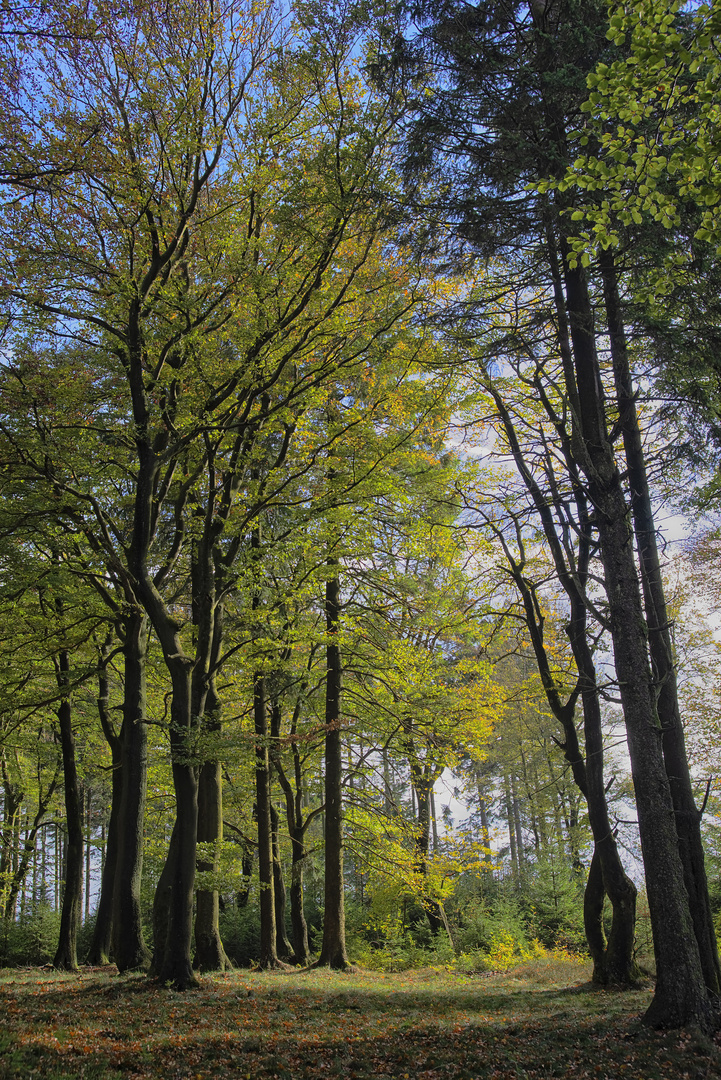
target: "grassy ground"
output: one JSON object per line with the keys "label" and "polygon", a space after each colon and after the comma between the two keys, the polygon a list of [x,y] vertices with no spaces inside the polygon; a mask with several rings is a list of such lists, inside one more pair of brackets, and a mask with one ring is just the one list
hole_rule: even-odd
{"label": "grassy ground", "polygon": [[157,987],[140,976],[118,976],[113,969],[88,969],[75,976],[32,970],[0,972],[0,1078],[116,1080],[230,1077],[287,1079],[333,1077],[362,1080],[385,1076],[413,1080],[524,1080],[551,1077],[603,1080],[710,1080],[721,1076],[721,1039],[715,1045],[699,1035],[648,1032],[638,1022],[650,999],[650,989],[620,994],[590,989],[587,966],[548,959],[495,976],[464,976],[433,969],[391,975],[363,972],[345,976],[328,972],[255,974],[244,972],[203,978],[200,989],[183,994]]}

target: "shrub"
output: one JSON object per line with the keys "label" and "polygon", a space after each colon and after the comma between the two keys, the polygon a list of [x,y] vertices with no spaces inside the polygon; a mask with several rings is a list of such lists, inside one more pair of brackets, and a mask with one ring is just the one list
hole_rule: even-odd
{"label": "shrub", "polygon": [[53,909],[46,903],[42,901],[16,921],[7,919],[2,923],[0,943],[0,963],[4,966],[38,966],[52,962],[58,943],[60,924],[60,912]]}
{"label": "shrub", "polygon": [[220,936],[227,956],[236,966],[247,967],[258,962],[260,955],[260,915],[255,904],[242,908],[230,907],[220,914],[219,921]]}

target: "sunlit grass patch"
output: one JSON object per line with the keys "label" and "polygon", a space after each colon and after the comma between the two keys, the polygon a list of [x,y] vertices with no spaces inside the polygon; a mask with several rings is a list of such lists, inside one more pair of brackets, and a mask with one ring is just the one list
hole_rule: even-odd
{"label": "sunlit grass patch", "polygon": [[437,965],[396,974],[371,971],[343,974],[322,970],[265,973],[242,971],[202,977],[199,989],[182,994],[159,986],[140,976],[119,976],[108,969],[61,975],[45,971],[4,972],[0,980],[0,1009],[6,1032],[0,1055],[0,1079],[74,1080],[80,1077],[96,1080],[206,1080],[228,1076],[265,1080],[314,1080],[327,1075],[357,1080],[407,1076],[416,1080],[533,1080],[554,1076],[570,1080],[631,1078],[677,1080],[686,1070],[710,1080],[721,1073],[718,1051],[709,1041],[675,1033],[664,1036],[642,1029],[638,1020],[650,1001],[649,988],[623,993],[595,991],[588,982],[590,967],[571,955],[546,953],[500,973],[466,973]]}

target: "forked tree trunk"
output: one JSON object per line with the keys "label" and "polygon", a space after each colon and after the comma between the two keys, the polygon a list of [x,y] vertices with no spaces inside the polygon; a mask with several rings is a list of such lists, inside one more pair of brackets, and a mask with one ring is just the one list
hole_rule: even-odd
{"label": "forked tree trunk", "polygon": [[303,835],[298,838],[291,836],[292,846],[292,862],[290,891],[291,923],[293,939],[294,959],[295,963],[302,966],[309,966],[311,959],[307,922],[304,911],[304,866],[306,855]]}

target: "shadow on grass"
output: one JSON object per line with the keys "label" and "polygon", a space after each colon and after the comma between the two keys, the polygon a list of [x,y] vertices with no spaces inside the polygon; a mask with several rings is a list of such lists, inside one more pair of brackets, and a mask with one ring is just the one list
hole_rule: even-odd
{"label": "shadow on grass", "polygon": [[373,1037],[329,1038],[309,1042],[300,1035],[266,1038],[256,1036],[188,1037],[181,1044],[159,1041],[149,1053],[91,1051],[81,1054],[49,1048],[4,1052],[0,1066],[1,1080],[14,1080],[34,1076],[48,1080],[119,1080],[123,1078],[173,1078],[177,1080],[223,1077],[248,1077],[257,1080],[316,1080],[320,1077],[342,1077],[348,1080],[376,1080],[381,1077],[405,1077],[426,1080],[529,1080],[533,1078],[632,1077],[647,1080],[677,1080],[680,1076],[719,1077],[721,1056],[710,1044],[660,1036],[634,1025],[608,1024],[595,1020],[567,1025],[514,1024],[507,1027],[470,1024],[459,1030],[445,1031],[433,1025]]}
{"label": "shadow on grass", "polygon": [[513,976],[477,987],[469,980],[457,983],[442,975],[388,980],[330,978],[310,983],[303,979],[247,977],[239,973],[204,981],[199,991],[180,994],[137,976],[86,975],[1,984],[0,1007],[8,1034],[0,1042],[0,1080],[77,1080],[202,1080],[219,1077],[283,1080],[305,1080],[341,1076],[349,1080],[395,1077],[417,1080],[530,1080],[550,1077],[603,1080],[677,1080],[682,1076],[711,1078],[721,1076],[719,1049],[703,1038],[677,1033],[662,1035],[643,1029],[638,1021],[648,1002],[648,993],[621,994],[588,984],[560,987],[513,986]]}

